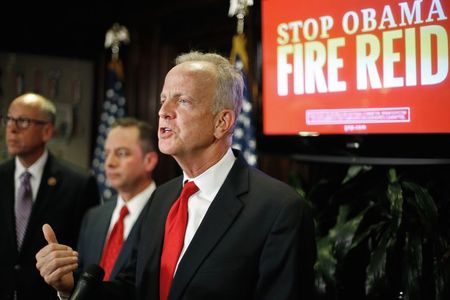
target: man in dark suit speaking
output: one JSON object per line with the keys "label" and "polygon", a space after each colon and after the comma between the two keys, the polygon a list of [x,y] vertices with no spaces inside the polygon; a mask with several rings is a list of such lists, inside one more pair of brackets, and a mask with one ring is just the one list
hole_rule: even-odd
{"label": "man in dark suit speaking", "polygon": [[[183,175],[159,187],[155,192],[141,228],[141,234],[135,257],[117,281],[102,284],[93,299],[138,299],[142,300],[257,299],[311,299],[313,287],[313,266],[315,258],[314,225],[306,205],[292,188],[248,166],[239,152],[231,150],[231,139],[236,120],[241,108],[243,87],[242,77],[225,58],[218,55],[192,52],[178,57],[176,66],[167,74],[161,95],[161,102],[158,137],[160,152],[173,156],[183,171]],[[63,282],[60,275],[69,268],[72,253],[61,248],[56,244],[50,244],[37,255],[37,266],[47,282],[69,294],[73,286]]]}
{"label": "man in dark suit speaking", "polygon": [[98,189],[94,178],[86,175],[54,157],[46,148],[46,144],[54,133],[55,108],[52,102],[39,95],[30,93],[21,96],[12,101],[6,116],[1,117],[6,129],[6,142],[8,153],[15,157],[0,165],[0,282],[0,299],[45,299],[57,299],[55,291],[44,282],[35,267],[35,253],[46,244],[41,229],[43,224],[48,223],[52,225],[62,242],[75,247],[82,217],[89,208],[99,203]]}

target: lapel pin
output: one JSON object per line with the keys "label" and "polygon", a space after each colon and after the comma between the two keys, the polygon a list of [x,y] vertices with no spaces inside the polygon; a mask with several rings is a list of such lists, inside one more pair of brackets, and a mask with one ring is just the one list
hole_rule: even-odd
{"label": "lapel pin", "polygon": [[54,177],[50,177],[47,182],[49,186],[55,186],[57,182],[56,178]]}

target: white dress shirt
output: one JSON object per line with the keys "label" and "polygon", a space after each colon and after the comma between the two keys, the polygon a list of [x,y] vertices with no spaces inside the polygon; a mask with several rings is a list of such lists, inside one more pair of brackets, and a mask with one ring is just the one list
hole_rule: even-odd
{"label": "white dress shirt", "polygon": [[129,200],[128,201],[124,201],[120,194],[118,195],[117,202],[112,215],[110,222],[108,233],[106,240],[108,239],[111,232],[120,215],[120,211],[123,205],[127,205],[127,208],[129,212],[127,216],[124,219],[124,234],[123,239],[126,240],[132,228],[139,216],[142,210],[150,198],[150,197],[156,188],[156,184],[153,180],[150,185],[145,189],[141,192]]}
{"label": "white dress shirt", "polygon": [[42,177],[45,165],[47,161],[48,157],[48,152],[49,151],[45,150],[41,157],[28,168],[25,168],[16,155],[15,162],[15,172],[14,176],[15,182],[15,199],[17,199],[19,189],[21,184],[20,180],[20,176],[21,176],[23,172],[27,171],[31,174],[30,181],[31,186],[32,190],[32,197],[33,203],[35,202]]}
{"label": "white dress shirt", "polygon": [[184,240],[184,244],[177,264],[177,268],[179,263],[207,212],[208,209],[224,182],[236,159],[231,149],[231,147],[222,158],[217,163],[195,178],[190,178],[183,172],[184,179],[183,182],[190,181],[194,181],[200,191],[191,196],[188,201],[188,221]]}

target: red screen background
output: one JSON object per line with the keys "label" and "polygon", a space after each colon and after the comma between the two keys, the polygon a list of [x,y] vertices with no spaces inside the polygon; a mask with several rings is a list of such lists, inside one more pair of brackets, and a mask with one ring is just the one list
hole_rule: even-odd
{"label": "red screen background", "polygon": [[[437,20],[439,13],[432,13],[433,21],[425,23],[433,0],[423,0],[420,7],[422,23],[400,26],[400,12],[399,3],[406,2],[409,7],[413,8],[414,1],[348,0],[344,1],[328,0],[303,1],[295,0],[262,0],[263,92],[263,134],[274,135],[289,135],[310,132],[325,134],[366,133],[450,133],[450,81],[448,72],[443,80],[435,84],[425,85],[421,84],[421,27],[433,25],[444,28],[447,39],[438,41],[446,54],[443,61],[444,65],[449,61],[448,49],[449,17],[449,4],[447,0],[438,1],[447,19]],[[277,55],[280,44],[277,40],[280,36],[278,30],[279,24],[310,19],[316,20],[320,27],[320,18],[324,16],[330,16],[333,20],[333,26],[327,31],[328,37],[324,38],[318,37],[308,42],[300,32],[300,41],[292,41],[292,35],[286,44],[292,45],[310,42],[320,42],[327,48],[327,40],[335,38],[345,38],[345,45],[337,48],[337,57],[342,60],[342,67],[338,68],[338,79],[346,84],[346,91],[333,91],[293,94],[293,73],[287,75],[288,94],[280,96],[278,92],[279,68]],[[398,61],[393,63],[394,77],[405,79],[406,58],[405,51],[405,29],[415,28],[415,43],[417,84],[413,86],[391,87],[384,87],[383,76],[383,33],[399,29],[403,36],[392,41],[393,51],[399,55]],[[375,36],[380,43],[381,53],[376,62],[376,68],[383,87],[373,89],[370,84],[363,90],[357,89],[357,65],[356,44],[357,36],[368,34]],[[375,29],[362,33],[362,10],[371,8],[376,11],[375,20],[379,23],[386,5],[390,7],[393,18],[397,24],[396,28]],[[352,35],[344,31],[342,24],[343,15],[351,11],[359,17],[360,27]],[[430,42],[432,69],[433,73],[439,68],[437,56],[437,42],[432,34]],[[388,121],[391,111],[407,115],[406,120],[400,121],[393,116],[394,121]],[[311,120],[318,121],[307,124],[306,118],[307,112],[314,114]],[[327,80],[327,60],[323,68],[323,77]],[[287,55],[287,63],[294,66],[292,55]],[[306,77],[305,82],[313,79]],[[386,20],[385,27],[390,24]]]}

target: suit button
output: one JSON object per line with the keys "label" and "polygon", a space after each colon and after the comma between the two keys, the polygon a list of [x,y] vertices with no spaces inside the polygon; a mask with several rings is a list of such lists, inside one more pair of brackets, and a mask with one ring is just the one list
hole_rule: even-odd
{"label": "suit button", "polygon": [[14,270],[17,271],[21,271],[22,268],[20,264],[16,264],[15,266],[14,264]]}

